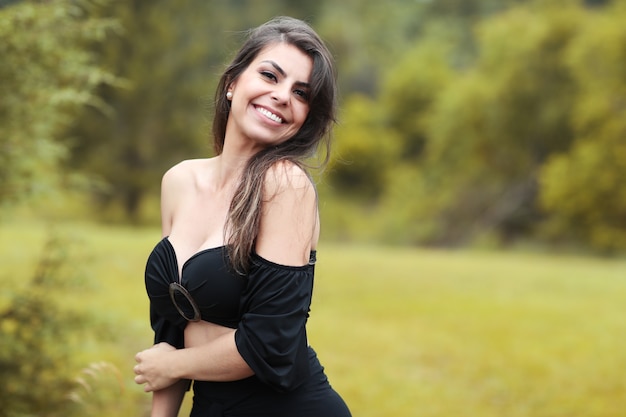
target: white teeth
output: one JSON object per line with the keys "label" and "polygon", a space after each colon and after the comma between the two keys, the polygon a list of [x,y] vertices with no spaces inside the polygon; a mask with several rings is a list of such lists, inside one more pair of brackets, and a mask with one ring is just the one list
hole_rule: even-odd
{"label": "white teeth", "polygon": [[274,114],[266,109],[259,107],[257,107],[256,110],[271,120],[272,120],[278,123],[282,123],[282,118]]}

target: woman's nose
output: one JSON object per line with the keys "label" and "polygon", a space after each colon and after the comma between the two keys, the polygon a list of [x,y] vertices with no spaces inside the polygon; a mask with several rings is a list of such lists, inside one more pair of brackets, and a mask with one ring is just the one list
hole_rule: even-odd
{"label": "woman's nose", "polygon": [[290,94],[290,90],[291,89],[283,87],[277,86],[276,87],[272,92],[271,96],[273,100],[280,104],[287,104],[289,101]]}

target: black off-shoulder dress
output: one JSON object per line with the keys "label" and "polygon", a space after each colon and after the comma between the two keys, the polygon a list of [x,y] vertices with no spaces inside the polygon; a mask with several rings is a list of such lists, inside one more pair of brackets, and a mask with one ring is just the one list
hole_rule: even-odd
{"label": "black off-shoulder dress", "polygon": [[145,283],[150,302],[150,317],[155,336],[154,343],[166,342],[178,348],[184,348],[184,330],[188,319],[198,315],[203,320],[236,329],[235,340],[238,351],[254,372],[255,376],[232,382],[193,381],[194,396],[191,417],[245,416],[252,417],[350,417],[350,412],[343,400],[331,387],[313,349],[307,343],[306,326],[313,289],[315,252],[311,252],[311,259],[308,265],[298,267],[279,265],[254,254],[249,274],[241,277],[229,269],[226,247],[219,247],[200,251],[185,262],[179,278],[176,253],[168,239],[164,238],[156,246],[148,258],[145,274]]}

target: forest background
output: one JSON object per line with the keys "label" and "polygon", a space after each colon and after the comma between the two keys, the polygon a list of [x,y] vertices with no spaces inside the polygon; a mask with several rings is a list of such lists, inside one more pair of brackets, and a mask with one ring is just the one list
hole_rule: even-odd
{"label": "forest background", "polygon": [[605,252],[626,250],[626,122],[624,2],[444,0],[436,1],[347,2],[163,1],[3,2],[0,122],[1,145],[0,196],[3,206],[30,196],[49,197],[45,212],[50,216],[81,216],[108,221],[154,224],[157,218],[160,175],[181,159],[211,156],[210,119],[215,81],[247,29],[280,13],[310,20],[327,41],[337,58],[341,91],[341,112],[331,164],[319,180],[327,239],[366,240],[396,244],[446,245],[534,243],[574,245]]}
{"label": "forest background", "polygon": [[[90,0],[0,1],[0,226],[36,221],[48,224],[75,221],[137,228],[158,225],[158,197],[161,174],[180,160],[212,155],[210,128],[213,93],[217,78],[249,28],[280,14],[308,20],[328,43],[337,60],[341,94],[340,113],[329,167],[317,176],[325,241],[427,248],[511,248],[621,256],[626,249],[626,31],[626,2],[617,0],[432,0],[344,1]],[[42,259],[32,285],[59,285],[56,275],[63,265],[61,254]],[[3,314],[3,342],[15,334],[15,312],[6,307]],[[7,364],[31,353],[27,348],[2,352]],[[3,296],[9,304],[21,296],[30,302],[45,302],[29,292]],[[59,317],[59,331],[67,331]]]}

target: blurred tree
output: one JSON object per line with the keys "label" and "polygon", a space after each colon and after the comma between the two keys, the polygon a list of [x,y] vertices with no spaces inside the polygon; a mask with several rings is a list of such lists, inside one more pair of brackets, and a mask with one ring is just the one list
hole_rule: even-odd
{"label": "blurred tree", "polygon": [[79,386],[75,379],[80,366],[74,359],[88,336],[87,329],[99,334],[93,327],[94,320],[84,313],[80,314],[62,307],[62,297],[80,288],[85,289],[85,283],[69,261],[68,254],[69,241],[53,236],[48,241],[32,277],[19,288],[12,288],[3,292],[2,303],[0,307],[0,380],[0,417],[31,416],[51,417],[58,416],[83,416],[81,405],[73,402],[69,396]]}
{"label": "blurred tree", "polygon": [[410,189],[394,190],[395,195],[413,196],[413,211],[405,213],[409,223],[433,223],[424,228],[430,234],[419,237],[422,242],[457,244],[466,242],[487,231],[492,231],[505,240],[530,233],[533,225],[541,215],[535,205],[538,170],[551,154],[568,149],[573,139],[570,121],[574,95],[574,83],[564,61],[566,47],[577,30],[582,14],[580,9],[574,6],[557,10],[543,9],[541,13],[519,8],[489,19],[480,25],[478,35],[479,54],[474,68],[468,72],[459,74],[437,97],[433,114],[428,120],[426,151],[419,175],[414,169],[414,174],[419,183],[404,183]]}
{"label": "blurred tree", "polygon": [[126,81],[126,87],[101,86],[98,93],[111,109],[108,113],[95,109],[86,111],[77,121],[70,132],[74,141],[71,151],[71,163],[73,167],[100,181],[100,186],[92,190],[100,204],[106,205],[112,202],[121,202],[127,214],[133,218],[137,215],[141,199],[145,192],[158,186],[158,178],[173,161],[192,154],[200,148],[205,135],[201,102],[209,92],[208,61],[221,52],[215,44],[212,49],[206,45],[209,33],[202,21],[198,22],[207,10],[192,0],[170,1],[114,0],[103,13],[108,16],[114,16],[122,23],[123,31],[100,47],[98,52],[105,67]]}
{"label": "blurred tree", "polygon": [[23,1],[21,0],[0,0],[0,7],[4,7],[20,1]]}
{"label": "blurred tree", "polygon": [[104,104],[91,93],[98,84],[115,82],[114,77],[97,66],[93,56],[86,48],[87,42],[102,42],[108,30],[116,26],[112,20],[94,18],[89,14],[94,5],[89,1],[54,0],[45,2],[24,2],[0,8],[0,81],[0,201],[5,205],[17,202],[38,193],[48,192],[58,186],[58,168],[66,153],[66,146],[61,140],[63,129],[81,106],[86,105],[102,108]]}
{"label": "blurred tree", "polygon": [[528,2],[528,0],[438,0],[427,0],[422,2],[423,6],[424,12],[430,15],[437,16],[454,16],[476,18],[482,16],[487,16],[495,12],[498,12],[516,5]]}
{"label": "blurred tree", "polygon": [[317,27],[335,51],[339,66],[340,83],[345,94],[356,92],[376,96],[379,92],[381,78],[390,68],[395,67],[396,61],[403,60],[416,41],[426,38],[444,37],[454,42],[455,47],[453,52],[456,65],[466,65],[475,54],[472,32],[473,25],[481,18],[506,9],[511,6],[529,0],[451,0],[421,1],[389,0],[382,2],[366,2],[359,0],[346,0],[341,2],[325,2],[321,18]]}
{"label": "blurred tree", "polygon": [[585,0],[584,3],[589,6],[605,6],[610,4],[611,2],[611,0]]}
{"label": "blurred tree", "polygon": [[440,92],[450,81],[454,75],[451,66],[452,45],[449,40],[436,37],[423,40],[407,51],[404,57],[384,74],[379,100],[381,109],[379,111],[385,116],[385,123],[401,137],[401,145],[400,158],[406,162],[414,163],[418,161],[422,153],[427,140],[428,118],[432,111],[434,103]]}
{"label": "blurred tree", "polygon": [[570,151],[556,155],[542,169],[541,203],[550,215],[545,231],[551,238],[566,239],[574,238],[579,242],[586,242],[598,249],[608,251],[626,249],[626,48],[626,28],[623,24],[626,19],[626,4],[616,5],[605,12],[590,13],[568,48],[567,62],[579,88],[572,117],[577,142]]}
{"label": "blurred tree", "polygon": [[365,96],[355,94],[345,101],[340,124],[335,131],[336,143],[329,169],[329,179],[338,194],[366,202],[372,203],[383,193],[385,185],[389,182],[387,175],[391,167],[399,157],[399,153],[401,142],[395,133],[385,125],[383,112],[379,111],[379,104]]}
{"label": "blurred tree", "polygon": [[340,2],[326,2],[317,28],[328,42],[337,58],[339,81],[345,94],[357,92],[373,96],[378,90],[378,76],[400,55],[409,38],[415,35],[421,22],[419,14],[420,6],[415,2],[408,2],[401,0],[389,0],[385,2],[365,2],[358,0],[347,0]]}
{"label": "blurred tree", "polygon": [[371,205],[381,197],[392,182],[397,181],[396,175],[404,164],[414,164],[419,161],[426,139],[427,117],[437,95],[452,74],[446,54],[450,50],[444,41],[435,41],[417,44],[397,65],[389,69],[382,84],[380,99],[376,100],[355,92],[344,100],[339,124],[335,130],[335,136],[332,161],[328,174],[336,198],[349,197]]}

